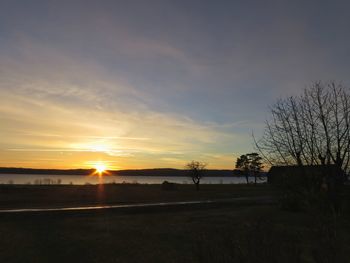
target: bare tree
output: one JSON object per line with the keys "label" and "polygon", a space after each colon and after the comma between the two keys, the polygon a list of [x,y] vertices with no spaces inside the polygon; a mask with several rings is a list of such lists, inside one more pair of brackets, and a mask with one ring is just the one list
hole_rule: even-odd
{"label": "bare tree", "polygon": [[350,149],[350,94],[348,89],[335,82],[325,83],[319,82],[315,82],[299,96],[281,99],[271,107],[271,119],[266,122],[265,131],[261,139],[257,141],[254,139],[257,147],[268,162],[273,165],[280,164],[312,165],[319,164],[334,164],[341,168],[347,172],[349,171]]}
{"label": "bare tree", "polygon": [[200,180],[202,179],[204,171],[207,165],[207,164],[202,162],[196,161],[194,161],[194,160],[185,165],[188,170],[192,179],[192,180],[196,187],[197,192],[199,189]]}

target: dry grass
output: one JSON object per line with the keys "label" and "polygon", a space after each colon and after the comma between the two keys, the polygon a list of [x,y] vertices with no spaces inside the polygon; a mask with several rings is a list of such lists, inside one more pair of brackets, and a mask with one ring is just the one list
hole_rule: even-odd
{"label": "dry grass", "polygon": [[271,195],[273,190],[267,185],[260,185],[256,186],[252,185],[202,185],[200,191],[196,191],[194,185],[178,185],[176,190],[167,191],[162,189],[161,185],[116,184],[101,185],[103,186],[91,185],[85,185],[81,186],[75,185],[66,185],[32,186],[0,185],[0,208],[44,207],[78,206],[82,205],[105,204],[142,203],[156,202],[177,201],[203,200],[210,199],[239,197],[244,196],[258,196]]}

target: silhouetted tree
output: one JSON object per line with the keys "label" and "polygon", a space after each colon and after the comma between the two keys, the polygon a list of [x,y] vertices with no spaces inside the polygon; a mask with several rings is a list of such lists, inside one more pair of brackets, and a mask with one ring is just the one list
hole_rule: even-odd
{"label": "silhouetted tree", "polygon": [[280,164],[290,165],[291,164],[298,165],[335,164],[345,171],[349,171],[350,151],[350,95],[349,90],[335,82],[325,83],[319,82],[315,82],[299,96],[279,100],[271,108],[271,119],[266,122],[265,132],[261,139],[257,141],[254,139],[257,147],[269,163],[273,165]]}
{"label": "silhouetted tree", "polygon": [[264,168],[262,161],[262,157],[260,157],[258,153],[251,153],[247,155],[251,161],[250,166],[250,171],[253,176],[254,176],[255,184],[257,183],[257,178],[260,178],[260,176],[263,166]]}
{"label": "silhouetted tree", "polygon": [[207,164],[202,162],[196,161],[192,161],[185,165],[188,170],[192,179],[192,180],[196,187],[196,190],[200,190],[199,189],[200,180],[202,179],[204,171],[207,165]]}
{"label": "silhouetted tree", "polygon": [[257,179],[260,175],[260,173],[263,167],[262,160],[258,153],[247,153],[249,154],[241,155],[236,161],[236,168],[242,170],[246,178],[247,184],[249,183],[249,176],[254,176],[255,181],[255,185],[257,183]]}
{"label": "silhouetted tree", "polygon": [[242,155],[236,160],[236,164],[235,168],[241,170],[245,176],[246,177],[247,185],[249,182],[249,161],[247,155]]}

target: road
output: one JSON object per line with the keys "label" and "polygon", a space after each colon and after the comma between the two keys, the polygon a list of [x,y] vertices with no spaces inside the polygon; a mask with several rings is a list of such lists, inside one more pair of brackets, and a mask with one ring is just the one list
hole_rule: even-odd
{"label": "road", "polygon": [[272,198],[268,196],[262,196],[258,197],[241,197],[226,199],[205,200],[197,201],[168,202],[145,203],[127,204],[104,205],[84,206],[67,207],[47,208],[42,208],[4,209],[0,210],[0,214],[20,213],[24,213],[57,212],[82,211],[107,210],[107,209],[111,210],[134,209],[140,208],[165,207],[186,206],[193,205],[210,204],[214,205],[240,203],[269,204],[274,202]]}

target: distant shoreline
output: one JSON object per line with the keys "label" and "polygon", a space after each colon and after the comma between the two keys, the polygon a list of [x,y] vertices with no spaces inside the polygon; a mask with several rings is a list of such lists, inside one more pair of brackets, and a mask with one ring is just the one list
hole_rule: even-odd
{"label": "distant shoreline", "polygon": [[[57,175],[61,176],[68,175],[79,175],[84,176],[93,174],[96,171],[93,169],[44,169],[22,168],[14,168],[0,167],[0,174],[14,174],[43,175]],[[169,168],[156,168],[152,169],[114,170],[107,171],[106,174],[117,176],[155,176],[162,177],[160,176],[173,177],[185,177],[189,176],[189,171],[185,170]],[[229,170],[209,169],[205,170],[203,175],[209,177],[241,177],[245,175],[239,170]],[[266,175],[263,172],[262,176]]]}

